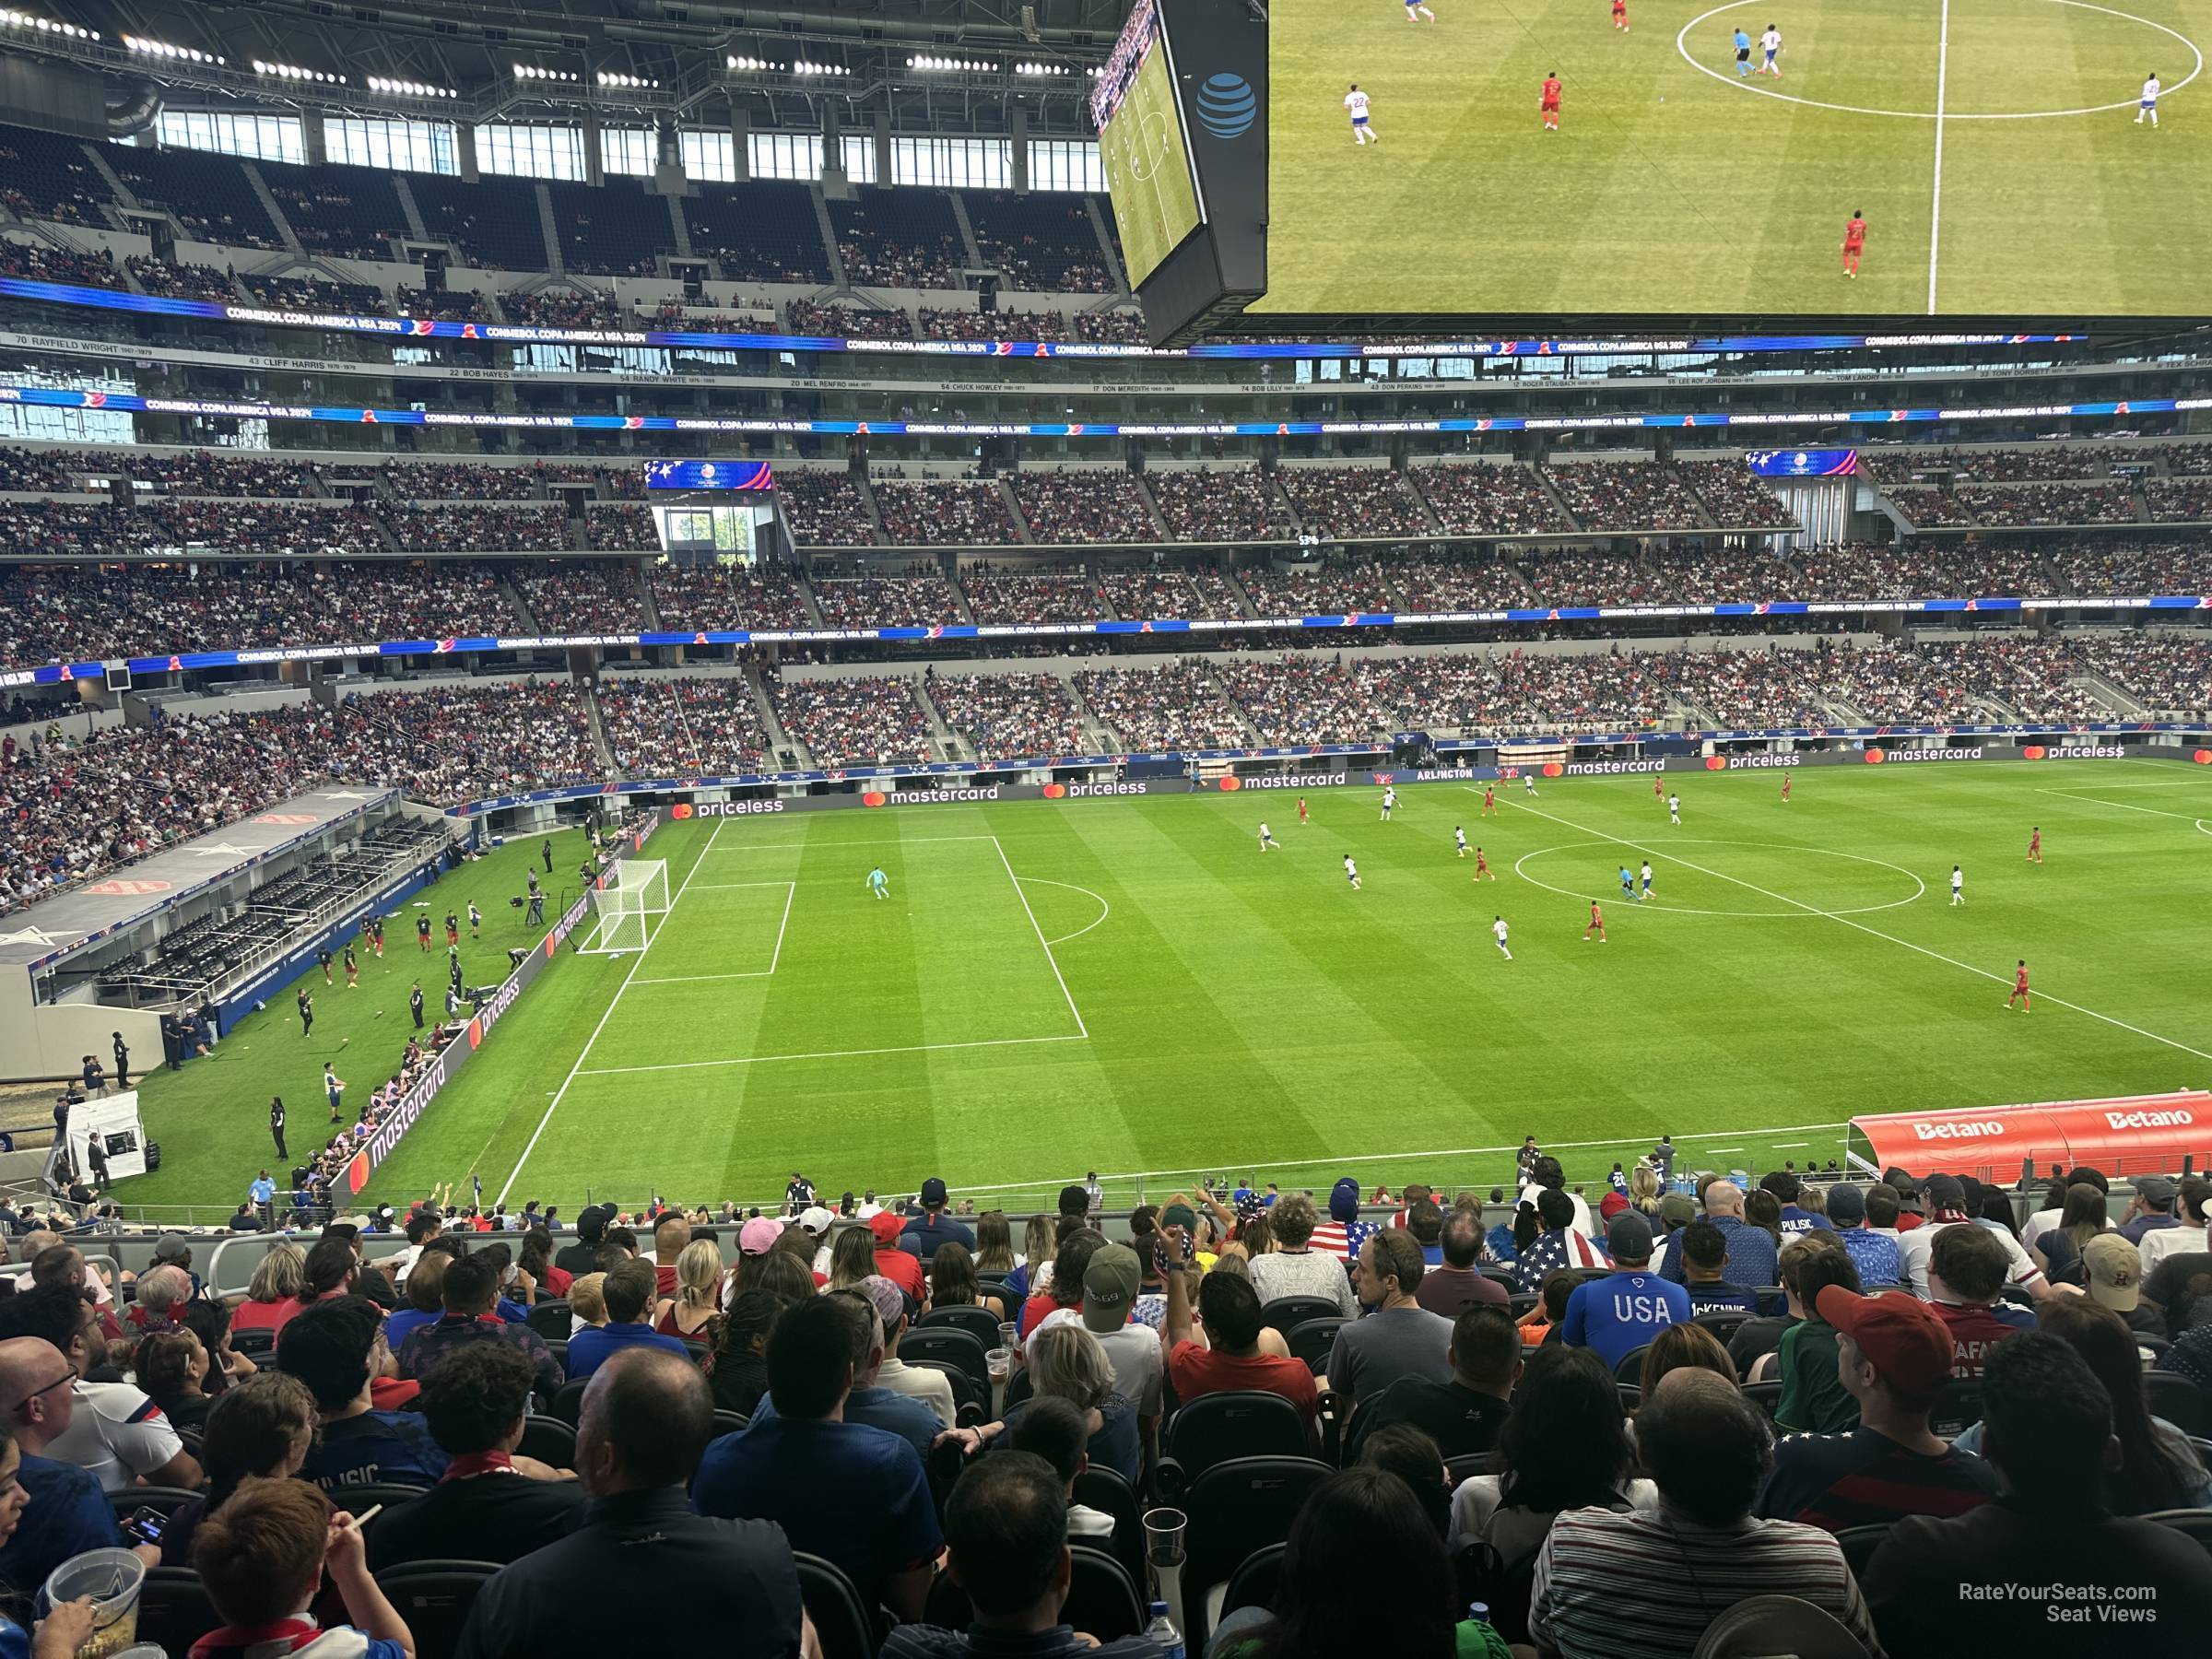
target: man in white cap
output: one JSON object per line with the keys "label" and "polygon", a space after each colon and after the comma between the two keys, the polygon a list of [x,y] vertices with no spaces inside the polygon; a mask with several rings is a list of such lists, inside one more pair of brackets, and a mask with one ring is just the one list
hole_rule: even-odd
{"label": "man in white cap", "polygon": [[2161,1313],[2143,1304],[2140,1291],[2144,1267],[2138,1248],[2118,1233],[2108,1231],[2088,1239],[2081,1253],[2089,1297],[2114,1312],[2135,1332],[2164,1335],[2167,1323]]}

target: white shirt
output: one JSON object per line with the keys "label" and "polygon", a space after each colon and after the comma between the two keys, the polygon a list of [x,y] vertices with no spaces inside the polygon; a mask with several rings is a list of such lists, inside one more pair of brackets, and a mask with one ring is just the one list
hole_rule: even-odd
{"label": "white shirt", "polygon": [[2142,1272],[2145,1277],[2166,1257],[2178,1253],[2205,1252],[2208,1247],[2206,1228],[2179,1225],[2171,1228],[2155,1229],[2146,1232],[2138,1244]]}
{"label": "white shirt", "polygon": [[1502,944],[1507,941],[1509,935],[1509,926],[1501,918],[1494,922],[1492,930],[1498,941]]}
{"label": "white shirt", "polygon": [[1262,1303],[1285,1297],[1305,1295],[1333,1299],[1345,1317],[1357,1317],[1356,1303],[1343,1259],[1312,1249],[1296,1253],[1282,1252],[1253,1257],[1249,1265],[1251,1279]]}
{"label": "white shirt", "polygon": [[1955,891],[1962,888],[1963,882],[1962,875],[1959,871],[1955,869],[1950,877],[1951,888]]}
{"label": "white shirt", "polygon": [[1159,1417],[1162,1413],[1163,1354],[1159,1332],[1148,1326],[1132,1324],[1098,1337],[1114,1374],[1116,1392],[1132,1404],[1140,1418]]}
{"label": "white shirt", "polygon": [[1348,877],[1356,877],[1357,873],[1355,863],[1348,855],[1344,861],[1344,865]]}
{"label": "white shirt", "polygon": [[2054,1207],[2037,1211],[2030,1215],[2020,1230],[2020,1239],[2023,1245],[2033,1246],[2043,1232],[2059,1227],[2063,1218],[2063,1209]]}
{"label": "white shirt", "polygon": [[2161,88],[2160,80],[2155,76],[2147,79],[2142,88],[2142,99],[2147,101],[2154,101],[2159,97]]}
{"label": "white shirt", "polygon": [[1383,806],[1387,808],[1394,806],[1394,790],[1386,790],[1383,799]]}
{"label": "white shirt", "polygon": [[1271,839],[1269,827],[1265,822],[1262,822],[1259,827],[1259,834],[1264,839]]}
{"label": "white shirt", "polygon": [[1356,120],[1368,115],[1370,100],[1367,94],[1355,90],[1347,95],[1343,104]]}
{"label": "white shirt", "polygon": [[946,1374],[931,1368],[907,1365],[893,1356],[884,1358],[877,1378],[877,1384],[898,1394],[919,1399],[929,1407],[945,1427],[953,1427],[957,1407],[953,1388]]}
{"label": "white shirt", "polygon": [[[1929,1268],[1935,1237],[1948,1227],[1975,1224],[1970,1221],[1926,1222],[1922,1227],[1899,1235],[1898,1247],[1901,1268],[1913,1292],[1924,1300],[1929,1297]],[[2005,1246],[2009,1259],[2006,1283],[2024,1287],[2041,1280],[2042,1275],[2016,1239],[2010,1233],[1994,1228],[1988,1230]]]}
{"label": "white shirt", "polygon": [[[1589,1237],[1595,1237],[1598,1231],[1585,1199],[1578,1194],[1569,1192],[1568,1195],[1574,1210],[1573,1229]],[[1532,1183],[1519,1192],[1518,1200],[1535,1205],[1543,1194],[1549,1189],[1540,1184]]]}
{"label": "white shirt", "polygon": [[136,1477],[152,1474],[168,1465],[182,1450],[182,1442],[169,1420],[143,1392],[128,1383],[78,1383],[74,1384],[74,1415],[69,1430],[47,1447],[43,1454],[56,1461],[76,1465],[94,1475],[103,1490],[111,1492],[129,1488]]}
{"label": "white shirt", "polygon": [[1777,30],[1770,29],[1761,35],[1760,42],[1763,50],[1770,54],[1779,51],[1782,41],[1782,38]]}
{"label": "white shirt", "polygon": [[1651,882],[1653,875],[1652,866],[1646,862],[1641,867],[1640,872],[1641,879],[1647,885]]}
{"label": "white shirt", "polygon": [[1462,848],[1465,845],[1465,839],[1464,833],[1464,829],[1455,828],[1455,840]]}

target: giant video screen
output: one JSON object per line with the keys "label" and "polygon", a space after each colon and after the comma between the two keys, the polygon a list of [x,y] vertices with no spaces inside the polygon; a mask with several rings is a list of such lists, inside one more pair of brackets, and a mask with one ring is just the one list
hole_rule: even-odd
{"label": "giant video screen", "polygon": [[2212,0],[1516,0],[1509,6],[1475,0],[1270,0],[1268,293],[1254,312],[1307,315],[1712,317],[2183,318],[2212,312]]}
{"label": "giant video screen", "polygon": [[1153,0],[1138,0],[1092,95],[1093,118],[1100,134],[1100,157],[1130,286],[1141,284],[1167,254],[1200,226],[1202,216],[1169,51]]}

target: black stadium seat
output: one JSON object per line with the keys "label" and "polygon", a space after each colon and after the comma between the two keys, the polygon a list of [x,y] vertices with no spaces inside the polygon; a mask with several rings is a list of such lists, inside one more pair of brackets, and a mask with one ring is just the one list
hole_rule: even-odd
{"label": "black stadium seat", "polygon": [[569,1382],[556,1394],[547,1406],[547,1413],[574,1428],[580,1420],[582,1401],[589,1378]]}
{"label": "black stadium seat", "polygon": [[1862,1579],[1877,1550],[1888,1535],[1890,1528],[1888,1523],[1849,1527],[1837,1534],[1837,1539],[1854,1577]]}
{"label": "black stadium seat", "polygon": [[1299,1295],[1277,1298],[1262,1304],[1263,1324],[1287,1335],[1289,1331],[1308,1320],[1342,1316],[1342,1308],[1334,1300],[1325,1297]]}
{"label": "black stadium seat", "polygon": [[1614,1367],[1614,1375],[1618,1383],[1640,1386],[1644,1361],[1650,1351],[1651,1345],[1647,1343],[1632,1349],[1623,1355]]}
{"label": "black stadium seat", "polygon": [[140,1588],[136,1641],[155,1645],[171,1655],[186,1654],[196,1641],[223,1624],[196,1572],[188,1568],[158,1566],[149,1570]]}
{"label": "black stadium seat", "polygon": [[1283,1334],[1292,1357],[1303,1362],[1317,1375],[1324,1373],[1338,1329],[1352,1322],[1341,1315],[1306,1319]]}
{"label": "black stadium seat", "polygon": [[535,1303],[526,1312],[525,1323],[532,1331],[544,1339],[566,1341],[570,1337],[572,1320],[569,1302],[564,1299],[547,1299]]}
{"label": "black stadium seat", "polygon": [[1215,1465],[1197,1477],[1178,1505],[1187,1516],[1186,1559],[1182,1575],[1186,1638],[1191,1653],[1202,1652],[1210,1633],[1204,1611],[1206,1592],[1216,1583],[1225,1583],[1248,1555],[1268,1544],[1286,1542],[1295,1516],[1312,1490],[1333,1472],[1327,1465],[1311,1457],[1241,1457]]}
{"label": "black stadium seat", "polygon": [[[429,1488],[393,1484],[369,1484],[329,1489],[328,1496],[336,1507],[358,1517],[373,1510],[387,1511],[409,1502],[421,1496]],[[374,1525],[373,1518],[368,1524]]]}
{"label": "black stadium seat", "polygon": [[852,1582],[834,1563],[806,1552],[794,1552],[804,1607],[815,1628],[823,1659],[873,1659],[878,1644],[871,1612]]}
{"label": "black stadium seat", "polygon": [[2194,1380],[2178,1372],[2154,1369],[2144,1373],[2144,1382],[2151,1415],[2166,1418],[2185,1434],[2194,1437],[2212,1434],[2212,1412],[2208,1412],[2206,1393]]}
{"label": "black stadium seat", "polygon": [[[1112,1555],[1080,1538],[1070,1541],[1071,1579],[1067,1596],[1061,1610],[1061,1621],[1104,1642],[1142,1634],[1147,1622],[1141,1579]],[[965,1630],[973,1620],[973,1608],[967,1593],[947,1574],[940,1573],[932,1583],[924,1615],[924,1623],[951,1630]]]}
{"label": "black stadium seat", "polygon": [[1243,1607],[1253,1607],[1272,1610],[1281,1576],[1287,1544],[1277,1543],[1265,1546],[1245,1558],[1230,1576],[1221,1608],[1223,1618]]}
{"label": "black stadium seat", "polygon": [[557,1468],[574,1468],[576,1434],[574,1427],[555,1417],[543,1413],[531,1415],[525,1421],[522,1439],[517,1448],[517,1454],[535,1458]]}
{"label": "black stadium seat", "polygon": [[959,1368],[987,1389],[990,1382],[985,1346],[971,1333],[955,1328],[912,1329],[898,1344],[898,1358],[910,1364],[921,1361],[940,1361]]}
{"label": "black stadium seat", "polygon": [[1141,1584],[1144,1581],[1146,1570],[1145,1543],[1142,1520],[1144,1506],[1135,1489],[1116,1470],[1093,1464],[1077,1477],[1071,1500],[1113,1517],[1114,1530],[1107,1538],[1089,1536],[1078,1539],[1113,1554]]}
{"label": "black stadium seat", "polygon": [[953,1329],[966,1332],[983,1343],[987,1350],[1000,1346],[999,1322],[985,1310],[971,1305],[957,1305],[934,1309],[921,1316],[912,1328],[918,1330]]}
{"label": "black stadium seat", "polygon": [[377,1584],[407,1626],[419,1659],[442,1659],[457,1651],[461,1632],[478,1594],[500,1568],[497,1563],[458,1559],[422,1559],[390,1568],[376,1575]]}
{"label": "black stadium seat", "polygon": [[1312,1454],[1312,1440],[1299,1409],[1282,1395],[1256,1391],[1230,1391],[1202,1396],[1180,1406],[1160,1433],[1164,1458],[1175,1464],[1181,1480],[1191,1484],[1214,1465],[1234,1459],[1258,1457],[1302,1458]]}

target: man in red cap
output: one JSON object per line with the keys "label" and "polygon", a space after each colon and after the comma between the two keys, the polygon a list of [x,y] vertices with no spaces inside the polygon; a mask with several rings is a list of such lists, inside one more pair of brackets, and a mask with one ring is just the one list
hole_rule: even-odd
{"label": "man in red cap", "polygon": [[1909,1514],[1946,1517],[1963,1513],[1995,1496],[1995,1472],[1980,1458],[1956,1452],[1929,1428],[1931,1413],[1952,1377],[1951,1332],[1929,1305],[1904,1292],[1862,1297],[1837,1284],[1820,1288],[1815,1301],[1820,1319],[1837,1330],[1839,1379],[1859,1405],[1860,1425],[1850,1432],[1789,1435],[1777,1443],[1774,1468],[1758,1502],[1759,1516],[1806,1523],[1839,1534],[1849,1527],[1885,1524]]}
{"label": "man in red cap", "polygon": [[894,1210],[883,1209],[866,1222],[875,1239],[874,1256],[877,1272],[919,1303],[925,1296],[924,1276],[919,1256],[900,1249],[899,1241],[906,1221]]}

